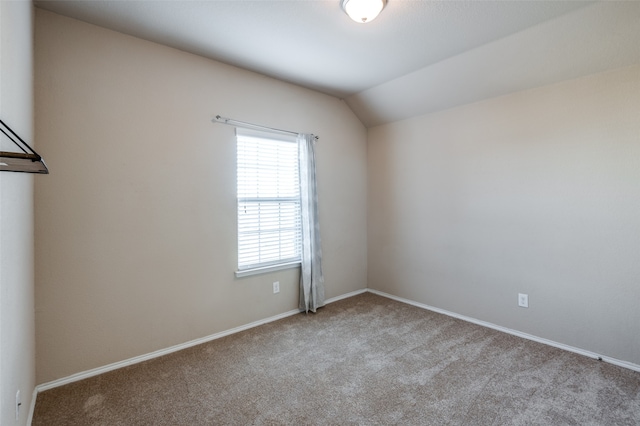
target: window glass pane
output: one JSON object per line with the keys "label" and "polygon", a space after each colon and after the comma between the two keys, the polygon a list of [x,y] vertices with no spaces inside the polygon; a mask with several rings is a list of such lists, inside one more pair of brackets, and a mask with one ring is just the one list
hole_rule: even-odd
{"label": "window glass pane", "polygon": [[238,208],[238,270],[295,262],[300,260],[300,243],[301,237],[298,159],[298,148],[295,138],[284,137],[237,129],[237,186]]}

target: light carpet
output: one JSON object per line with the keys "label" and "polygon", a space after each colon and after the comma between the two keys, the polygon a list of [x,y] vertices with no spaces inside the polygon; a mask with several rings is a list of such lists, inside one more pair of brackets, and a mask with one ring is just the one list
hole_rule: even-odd
{"label": "light carpet", "polygon": [[640,425],[640,373],[371,294],[366,293],[330,304],[314,314],[300,314],[165,356],[40,393],[35,406],[33,425],[431,425]]}

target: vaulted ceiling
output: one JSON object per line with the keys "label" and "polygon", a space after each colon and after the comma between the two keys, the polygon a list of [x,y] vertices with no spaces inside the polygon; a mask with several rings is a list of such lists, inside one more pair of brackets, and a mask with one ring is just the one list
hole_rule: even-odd
{"label": "vaulted ceiling", "polygon": [[367,24],[356,24],[340,8],[339,0],[128,1],[118,0],[35,0],[37,7],[270,76],[345,99],[364,124],[368,127],[602,71],[640,63],[640,1],[521,1],[391,0],[378,18]]}

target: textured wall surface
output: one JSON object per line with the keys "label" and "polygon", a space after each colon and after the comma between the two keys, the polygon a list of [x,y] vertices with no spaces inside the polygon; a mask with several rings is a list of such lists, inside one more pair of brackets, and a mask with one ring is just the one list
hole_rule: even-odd
{"label": "textured wall surface", "polygon": [[[368,139],[368,287],[422,303],[640,365],[639,314],[637,303],[640,297],[640,110],[640,66],[633,66],[369,129]],[[517,293],[529,294],[529,309],[517,307]]]}
{"label": "textured wall surface", "polygon": [[[317,153],[321,225],[327,298],[366,288],[366,131],[347,106],[336,98],[38,9],[36,13],[36,133],[51,171],[50,179],[36,182],[36,280],[37,380],[41,383],[164,348],[296,309],[299,271],[295,269],[239,279],[235,279],[236,259],[235,145],[234,128],[209,121],[217,114],[278,128],[319,134]],[[281,292],[274,296],[271,283],[280,280]]]}
{"label": "textured wall surface", "polygon": [[[0,175],[0,401],[0,425],[23,425],[27,423],[27,417],[35,382],[34,295],[33,261],[33,175],[2,171]],[[0,118],[33,147],[33,68],[32,49],[33,9],[30,1],[0,2]],[[20,391],[22,403],[18,420],[16,420],[16,391]],[[13,151],[18,149],[4,139],[1,149]]]}

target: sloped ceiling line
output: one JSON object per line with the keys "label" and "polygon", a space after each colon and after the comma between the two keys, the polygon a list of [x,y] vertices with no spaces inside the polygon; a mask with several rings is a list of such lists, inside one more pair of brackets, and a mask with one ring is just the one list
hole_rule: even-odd
{"label": "sloped ceiling line", "polygon": [[536,0],[504,1],[481,1],[391,0],[377,19],[366,25],[353,23],[341,9],[338,0],[325,1],[227,0],[208,1],[60,0],[35,0],[35,6],[73,18],[243,68],[344,99],[363,123],[369,127],[614,68],[640,63],[640,1],[542,1]]}

